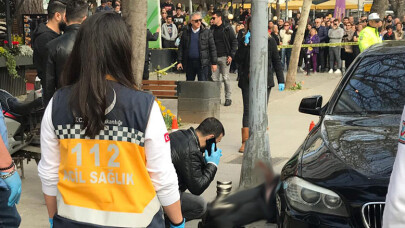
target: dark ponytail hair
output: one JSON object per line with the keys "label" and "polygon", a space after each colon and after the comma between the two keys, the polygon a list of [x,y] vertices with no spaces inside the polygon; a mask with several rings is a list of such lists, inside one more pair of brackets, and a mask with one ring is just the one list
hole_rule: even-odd
{"label": "dark ponytail hair", "polygon": [[106,97],[108,86],[106,76],[110,75],[119,83],[130,88],[134,88],[135,84],[131,63],[132,57],[132,46],[128,28],[123,20],[119,15],[112,12],[103,12],[91,16],[82,24],[77,36],[73,49],[67,62],[61,80],[61,86],[67,86],[71,85],[70,106],[74,115],[82,117],[84,121],[85,136],[94,137],[104,128],[106,104]]}

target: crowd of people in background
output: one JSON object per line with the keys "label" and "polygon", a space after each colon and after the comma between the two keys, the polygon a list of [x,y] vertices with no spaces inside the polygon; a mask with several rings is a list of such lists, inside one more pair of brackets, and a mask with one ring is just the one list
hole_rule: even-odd
{"label": "crowd of people in background", "polygon": [[[349,16],[341,18],[335,18],[330,14],[308,19],[303,44],[354,42],[358,42],[360,32],[368,26],[368,17],[364,15],[358,18],[357,16]],[[344,46],[335,46],[308,48],[302,48],[300,54],[298,72],[310,71],[314,73],[323,72],[341,74],[343,70],[347,69],[354,60],[356,56],[360,54],[359,46],[355,45],[348,45]],[[192,23],[189,13],[189,8],[180,3],[176,4],[169,0],[161,4],[162,26],[163,48],[174,48],[178,47],[182,35],[188,24]],[[196,8],[196,12],[201,13],[202,25],[206,28],[215,27],[215,12],[220,11],[223,16],[224,24],[229,25],[233,28],[235,36],[237,37],[246,32],[246,21],[251,15],[251,9],[244,9],[241,7],[234,10],[230,4],[216,5],[210,4],[205,8],[201,5]],[[293,17],[286,20],[280,18],[274,17],[268,23],[268,34],[275,39],[278,45],[292,45],[295,39],[301,14],[297,13]],[[388,15],[379,21],[378,29],[379,35],[382,40],[399,40],[404,39],[405,21],[405,16],[402,18],[395,18],[391,15]],[[288,70],[292,48],[279,48],[279,54],[284,72]],[[238,68],[236,63],[232,62],[230,68],[231,73],[237,72]]]}

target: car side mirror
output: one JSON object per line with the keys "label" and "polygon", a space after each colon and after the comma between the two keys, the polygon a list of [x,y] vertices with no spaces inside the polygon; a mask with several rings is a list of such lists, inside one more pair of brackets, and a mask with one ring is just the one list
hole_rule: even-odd
{"label": "car side mirror", "polygon": [[315,96],[303,98],[300,104],[299,108],[299,112],[313,115],[317,115],[320,116],[321,114],[323,97],[319,95],[317,95]]}

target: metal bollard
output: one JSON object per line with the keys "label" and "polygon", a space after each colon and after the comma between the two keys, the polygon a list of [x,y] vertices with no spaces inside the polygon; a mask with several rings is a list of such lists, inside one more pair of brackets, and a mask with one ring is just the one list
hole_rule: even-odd
{"label": "metal bollard", "polygon": [[218,199],[226,196],[229,195],[232,189],[232,181],[217,181],[217,195],[216,199]]}

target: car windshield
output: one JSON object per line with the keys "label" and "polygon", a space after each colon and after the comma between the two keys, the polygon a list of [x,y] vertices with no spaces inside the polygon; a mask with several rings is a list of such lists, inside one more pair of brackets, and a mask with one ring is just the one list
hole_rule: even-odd
{"label": "car windshield", "polygon": [[340,97],[335,107],[334,112],[336,114],[358,114],[362,115],[367,114],[386,114],[401,113],[405,104],[405,54],[397,54],[395,55],[381,55],[365,57],[361,61],[359,65],[355,70]]}

